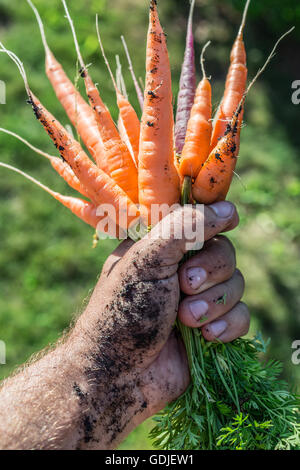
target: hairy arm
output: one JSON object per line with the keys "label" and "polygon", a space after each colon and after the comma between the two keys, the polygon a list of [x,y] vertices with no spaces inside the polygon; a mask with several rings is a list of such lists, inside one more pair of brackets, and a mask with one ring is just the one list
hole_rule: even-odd
{"label": "hairy arm", "polygon": [[[170,238],[166,240],[146,238],[135,244],[129,241],[124,241],[108,260],[87,307],[68,336],[60,341],[55,348],[4,382],[0,391],[0,449],[114,449],[133,428],[183,393],[189,382],[189,374],[184,346],[174,331],[173,327],[178,311],[181,321],[192,327],[201,327],[204,337],[211,341],[217,338],[225,342],[247,333],[250,317],[246,307],[240,301],[244,287],[243,278],[236,269],[234,251],[229,241],[224,237],[214,237],[217,233],[234,227],[238,220],[235,209],[228,203],[218,203],[215,208],[205,208],[205,215],[191,208],[180,209],[175,220],[166,218],[160,223],[170,225]],[[181,266],[178,275],[178,266],[186,249],[186,241],[175,238],[176,223],[183,223],[187,211],[191,211],[190,224],[194,223],[195,216],[203,218],[205,240],[209,240],[201,251]],[[216,304],[216,299],[227,294],[227,304]],[[180,303],[180,289],[187,295]]]}
{"label": "hairy arm", "polygon": [[80,337],[81,349],[72,335],[67,341],[35,363],[27,367],[22,372],[4,382],[0,395],[0,432],[2,449],[68,449],[85,448],[91,440],[99,448],[116,447],[116,438],[120,441],[123,435],[128,433],[142,420],[144,397],[137,385],[137,376],[128,374],[124,377],[113,377],[106,371],[99,372],[99,364],[91,359],[96,349],[92,339]]}

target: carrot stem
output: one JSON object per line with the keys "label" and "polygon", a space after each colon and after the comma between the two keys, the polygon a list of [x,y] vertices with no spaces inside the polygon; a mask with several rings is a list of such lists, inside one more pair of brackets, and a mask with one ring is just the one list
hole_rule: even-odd
{"label": "carrot stem", "polygon": [[38,11],[37,9],[31,1],[32,0],[27,0],[27,2],[33,11],[36,17],[39,27],[44,48],[46,52],[50,52],[50,50],[47,42],[45,33],[44,26]]}
{"label": "carrot stem", "polygon": [[21,175],[35,184],[47,192],[54,197],[55,197],[56,192],[52,190],[48,187],[33,177],[19,169],[11,165],[0,162],[0,166],[11,170]]}
{"label": "carrot stem", "polygon": [[205,60],[204,55],[207,48],[211,43],[211,41],[208,41],[203,47],[201,52],[200,61],[201,67],[203,78],[207,78],[204,65]]}
{"label": "carrot stem", "polygon": [[185,176],[183,182],[181,193],[181,203],[182,205],[187,204],[190,202],[192,186],[191,177],[189,176]]}
{"label": "carrot stem", "polygon": [[87,69],[83,60],[78,43],[75,30],[74,24],[69,12],[67,5],[65,0],[62,0],[63,5],[65,10],[66,16],[69,22],[74,40],[76,52],[81,67],[85,72]]}
{"label": "carrot stem", "polygon": [[122,68],[120,60],[119,55],[117,55],[115,56],[117,68],[116,74],[117,76],[117,81],[118,87],[125,98],[128,100],[128,96],[124,79],[122,72]]}
{"label": "carrot stem", "polygon": [[251,0],[247,0],[246,4],[244,8],[242,19],[240,27],[238,34],[238,36],[242,36],[244,29],[246,21],[246,17],[247,17],[248,10],[250,3]]}
{"label": "carrot stem", "polygon": [[11,131],[4,128],[0,128],[0,132],[1,132],[5,133],[14,137],[23,143],[36,153],[41,155],[45,157],[50,160],[57,157],[55,157],[49,154],[34,146],[25,139],[19,135]]}
{"label": "carrot stem", "polygon": [[129,70],[131,74],[134,84],[136,92],[141,109],[142,110],[143,110],[144,100],[143,94],[141,89],[140,87],[134,71],[131,59],[129,52],[124,36],[121,36],[121,38],[125,52],[129,66]]}
{"label": "carrot stem", "polygon": [[98,14],[96,14],[96,29],[98,41],[102,55],[103,58],[110,75],[112,81],[115,89],[116,91],[120,91],[118,88],[118,87],[113,74],[108,60],[106,56],[102,41],[99,28],[99,23]]}
{"label": "carrot stem", "polygon": [[54,198],[70,210],[70,211],[87,224],[93,226],[91,227],[96,228],[99,221],[100,221],[100,217],[97,216],[97,209],[95,205],[88,201],[78,198],[70,196],[65,196],[57,192],[52,190],[48,187],[26,173],[13,166],[0,162],[0,166],[4,167],[17,173],[29,180],[51,195]]}
{"label": "carrot stem", "polygon": [[239,108],[242,104],[246,96],[252,87],[253,85],[259,77],[264,71],[271,60],[274,56],[278,45],[283,39],[285,37],[292,32],[295,28],[295,26],[293,26],[280,37],[276,42],[272,50],[266,60],[264,64],[258,71],[248,86],[240,103],[238,107]]}

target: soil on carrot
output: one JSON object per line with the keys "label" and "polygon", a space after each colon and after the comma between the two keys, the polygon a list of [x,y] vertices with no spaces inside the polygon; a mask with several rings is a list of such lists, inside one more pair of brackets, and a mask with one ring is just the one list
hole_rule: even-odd
{"label": "soil on carrot", "polygon": [[216,152],[215,155],[215,159],[219,160],[220,162],[224,163],[224,161],[221,157],[219,153]]}

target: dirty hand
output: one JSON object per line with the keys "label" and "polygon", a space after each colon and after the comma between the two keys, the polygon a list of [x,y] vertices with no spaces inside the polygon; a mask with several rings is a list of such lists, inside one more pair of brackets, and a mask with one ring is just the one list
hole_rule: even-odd
{"label": "dirty hand", "polygon": [[[136,243],[124,241],[108,259],[87,307],[74,326],[55,346],[24,367],[16,374],[6,380],[0,388],[0,449],[115,449],[131,430],[183,393],[189,382],[189,373],[184,345],[173,327],[177,316],[185,325],[201,328],[203,336],[210,341],[217,339],[226,342],[245,334],[249,324],[249,314],[246,306],[240,302],[244,287],[243,277],[236,268],[234,249],[226,238],[217,234],[234,228],[239,220],[233,204],[223,202],[205,207],[204,211],[190,206],[180,208],[157,224],[147,237]],[[198,234],[194,227],[203,227],[203,248],[187,261],[179,265],[184,255],[190,248],[190,236],[192,231]],[[182,231],[184,236],[177,237]]]}
{"label": "dirty hand", "polygon": [[[94,387],[99,400],[107,403],[106,411],[102,408],[101,416],[102,440],[106,440],[105,448],[113,447],[135,426],[164,407],[169,402],[178,397],[186,388],[189,382],[189,373],[184,345],[174,329],[174,323],[178,314],[180,320],[187,326],[201,328],[203,336],[210,342],[216,339],[227,342],[247,333],[249,325],[249,313],[247,307],[240,300],[243,294],[244,282],[242,275],[236,268],[234,248],[227,238],[216,234],[233,229],[238,223],[238,216],[233,204],[223,201],[204,208],[204,248],[179,267],[180,262],[187,250],[185,239],[174,239],[175,224],[182,224],[182,212],[191,211],[194,218],[203,218],[203,214],[190,207],[180,208],[174,220],[167,216],[160,224],[165,228],[170,228],[171,236],[167,239],[147,237],[136,243],[124,241],[108,259],[86,310],[75,326],[73,338],[88,338],[91,347],[83,349],[88,371],[89,381]],[[99,419],[98,400],[89,401],[90,412],[94,423],[87,446],[93,448],[99,431]],[[103,437],[103,423],[107,426]],[[180,299],[180,290],[184,294]]]}

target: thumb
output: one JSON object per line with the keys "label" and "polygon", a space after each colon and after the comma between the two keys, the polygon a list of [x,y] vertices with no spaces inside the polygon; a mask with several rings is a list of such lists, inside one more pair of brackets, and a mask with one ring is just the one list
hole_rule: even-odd
{"label": "thumb", "polygon": [[188,205],[178,208],[169,214],[162,220],[141,240],[134,245],[129,251],[131,260],[132,269],[137,270],[139,275],[143,280],[158,279],[165,279],[171,276],[177,271],[178,265],[184,254],[196,246],[199,250],[205,241],[210,239],[221,232],[233,229],[238,223],[238,215],[234,205],[226,201],[222,201],[209,206],[199,205]]}

